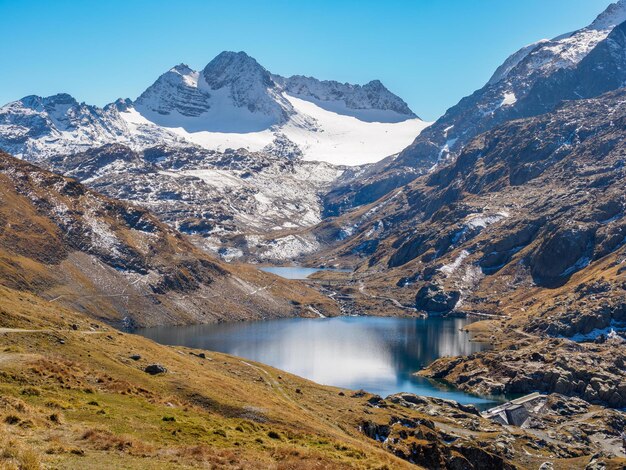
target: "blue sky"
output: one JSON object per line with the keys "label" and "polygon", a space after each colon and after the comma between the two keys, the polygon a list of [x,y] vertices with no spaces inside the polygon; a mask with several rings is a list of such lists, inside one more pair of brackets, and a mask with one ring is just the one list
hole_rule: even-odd
{"label": "blue sky", "polygon": [[119,97],[135,98],[161,74],[175,64],[183,62],[198,70],[223,50],[246,51],[272,72],[284,75],[300,74],[361,84],[377,78],[406,101],[417,114],[426,119],[435,119],[462,97],[481,87],[495,69],[508,55],[527,43],[573,30],[588,24],[612,1],[608,0],[455,0],[319,1],[108,0],[104,1],[34,0],[0,0],[0,57],[2,65],[0,76],[0,104],[31,94],[48,95],[64,91],[89,104],[103,105]]}

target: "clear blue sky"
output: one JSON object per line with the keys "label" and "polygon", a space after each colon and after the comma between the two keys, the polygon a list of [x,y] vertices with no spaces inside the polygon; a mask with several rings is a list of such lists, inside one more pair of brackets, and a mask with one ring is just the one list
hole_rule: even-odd
{"label": "clear blue sky", "polygon": [[183,62],[198,70],[223,50],[246,51],[272,72],[284,75],[300,74],[361,84],[377,77],[391,90],[405,99],[416,113],[427,119],[435,119],[461,98],[483,85],[495,69],[508,55],[527,43],[573,30],[588,24],[612,1],[608,0],[439,0],[335,1],[159,0],[0,0],[0,57],[2,65],[0,76],[0,105],[30,94],[47,95],[66,91],[81,101],[103,105],[119,97],[135,98],[161,74],[175,64]]}

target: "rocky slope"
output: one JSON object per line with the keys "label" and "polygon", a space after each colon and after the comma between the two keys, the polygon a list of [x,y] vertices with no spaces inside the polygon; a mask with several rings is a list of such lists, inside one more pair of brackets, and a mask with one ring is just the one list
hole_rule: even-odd
{"label": "rocky slope", "polygon": [[506,121],[539,115],[553,110],[562,100],[591,98],[620,87],[626,80],[626,66],[624,55],[626,25],[621,25],[626,19],[626,2],[622,0],[612,5],[587,27],[551,40],[543,40],[525,47],[508,58],[484,87],[463,99],[417,137],[414,142],[399,154],[377,163],[360,180],[339,186],[326,198],[326,213],[335,215],[351,207],[369,203],[429,171],[436,165],[456,157],[474,137]]}
{"label": "rocky slope", "polygon": [[[370,292],[431,313],[464,312],[524,319],[508,327],[537,337],[566,337],[571,342],[592,340],[614,331],[618,344],[626,329],[626,238],[624,184],[626,173],[624,134],[626,130],[626,91],[621,89],[590,100],[566,101],[552,113],[507,123],[468,142],[456,160],[398,190],[375,203],[317,227],[318,237],[330,240],[350,236],[323,258],[359,264],[358,277]],[[584,360],[576,368],[587,376],[581,396],[594,375],[610,381],[610,390],[598,401],[624,407],[626,398],[615,393],[626,376],[608,353],[600,363],[585,372]],[[553,381],[543,381],[552,389],[558,381],[558,373]],[[562,349],[561,343],[554,343],[553,348]]]}
{"label": "rocky slope", "polygon": [[400,98],[390,92],[377,80],[361,86],[297,76],[285,78],[272,74],[244,52],[222,52],[201,71],[195,71],[183,64],[174,67],[162,75],[134,101],[121,99],[101,109],[78,102],[66,93],[48,97],[30,96],[0,107],[0,148],[21,158],[38,161],[50,156],[82,152],[106,144],[123,144],[137,151],[156,145],[183,146],[197,145],[208,150],[245,149],[256,152],[263,150],[275,156],[325,161],[340,165],[355,165],[379,160],[406,147],[427,124],[420,120]]}
{"label": "rocky slope", "polygon": [[149,209],[162,220],[193,238],[198,245],[219,255],[226,260],[243,259],[250,261],[278,262],[315,251],[319,246],[315,238],[292,235],[293,230],[309,227],[321,221],[321,196],[345,170],[322,162],[310,162],[276,156],[264,152],[228,151],[223,153],[192,147],[178,147],[158,146],[136,152],[125,146],[112,144],[77,154],[52,157],[41,163],[51,170],[82,181],[90,187],[110,197],[135,203]]}
{"label": "rocky slope", "polygon": [[119,100],[101,109],[81,103],[65,93],[45,98],[29,96],[0,108],[0,147],[17,156],[79,180],[111,197],[140,204],[174,227],[192,236],[198,245],[222,256],[226,260],[239,259],[251,261],[279,262],[317,250],[320,244],[313,238],[292,233],[322,221],[322,198],[338,181],[350,181],[362,171],[358,168],[350,171],[344,166],[382,158],[405,147],[425,125],[400,98],[392,94],[377,80],[361,86],[298,76],[287,78],[274,75],[245,53],[223,52],[198,73],[184,65],[176,66],[157,79],[137,100]]}
{"label": "rocky slope", "polygon": [[118,326],[124,326],[191,323],[298,315],[311,315],[309,306],[332,315],[337,308],[324,297],[296,282],[290,282],[245,266],[222,264],[195,247],[180,233],[160,222],[145,209],[113,200],[87,189],[76,181],[53,174],[1,153],[0,159],[0,281],[4,286],[31,291],[57,303],[72,306]]}

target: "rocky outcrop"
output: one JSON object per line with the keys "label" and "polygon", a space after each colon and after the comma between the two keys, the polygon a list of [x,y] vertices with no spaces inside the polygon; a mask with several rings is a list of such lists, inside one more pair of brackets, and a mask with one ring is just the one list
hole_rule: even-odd
{"label": "rocky outcrop", "polygon": [[[472,406],[464,406],[450,401],[407,394],[395,394],[371,407],[369,417],[361,422],[359,428],[368,437],[381,443],[382,447],[401,458],[429,469],[509,469],[529,467],[528,459],[532,458],[534,463],[529,468],[536,468],[548,461],[543,467],[550,468],[553,461],[556,466],[559,459],[567,459],[569,467],[576,461],[574,468],[580,468],[597,457],[591,457],[598,452],[598,442],[607,442],[607,450],[620,435],[626,422],[626,416],[619,411],[602,409],[580,399],[570,398],[557,394],[538,396],[527,411],[528,418],[522,427],[505,426],[484,417]],[[375,416],[376,407],[382,410],[394,409],[393,417]],[[420,418],[405,415],[404,410],[420,413]],[[609,454],[598,460],[608,462],[613,455]]]}
{"label": "rocky outcrop", "polygon": [[568,274],[584,268],[591,260],[594,244],[594,230],[590,227],[578,226],[580,227],[565,227],[554,230],[530,257],[529,263],[534,280],[539,285],[551,286],[567,279]]}
{"label": "rocky outcrop", "polygon": [[578,344],[568,340],[557,339],[547,340],[532,340],[517,338],[498,346],[495,350],[482,352],[466,358],[443,358],[438,360],[419,374],[447,381],[466,391],[482,394],[526,394],[534,392],[556,393],[583,399],[590,403],[621,409],[626,407],[626,376],[624,367],[626,363],[625,340],[617,338],[603,343],[586,343]]}
{"label": "rocky outcrop", "polygon": [[150,364],[144,368],[144,372],[145,372],[150,375],[166,374],[167,370],[164,366],[163,366],[159,364]]}
{"label": "rocky outcrop", "polygon": [[422,287],[416,295],[415,302],[415,307],[419,310],[434,314],[442,314],[451,312],[459,301],[460,297],[460,293],[456,291],[445,292],[442,286],[430,284]]}
{"label": "rocky outcrop", "polygon": [[[370,438],[382,442],[385,448],[400,458],[429,469],[451,470],[460,469],[505,469],[512,470],[516,468],[497,444],[486,447],[481,446],[471,439],[448,436],[433,420],[394,417],[388,423],[379,423],[372,421],[364,421],[360,427],[362,432]],[[491,431],[492,426],[482,419],[475,408],[462,406],[454,402],[420,397],[408,394],[391,395],[387,400],[397,406],[431,414],[436,414],[440,417],[449,416],[464,425]],[[446,445],[441,443],[447,441]]]}

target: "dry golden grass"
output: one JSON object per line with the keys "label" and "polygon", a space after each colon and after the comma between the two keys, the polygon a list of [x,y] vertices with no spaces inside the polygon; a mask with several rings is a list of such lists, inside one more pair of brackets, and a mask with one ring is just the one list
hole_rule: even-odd
{"label": "dry golden grass", "polygon": [[[355,468],[363,470],[417,468],[386,451],[382,444],[365,436],[358,428],[364,422],[389,423],[392,416],[432,420],[447,432],[472,433],[449,418],[423,415],[416,411],[390,404],[386,409],[368,406],[368,396],[353,398],[351,392],[319,385],[264,365],[205,350],[206,358],[197,357],[199,352],[186,348],[161,346],[141,337],[122,333],[82,315],[26,294],[0,287],[1,323],[17,330],[0,331],[0,432],[6,456],[1,459],[5,468],[58,468],[83,470],[87,468],[171,469],[186,468],[306,470]],[[151,363],[161,363],[169,370],[165,375],[149,376],[142,368]],[[486,444],[497,439],[500,433],[475,431],[474,438]],[[524,440],[521,435],[516,445],[517,456],[524,457]],[[535,459],[519,463],[519,468],[537,468]],[[143,358],[136,362],[129,358],[136,352]]]}
{"label": "dry golden grass", "polygon": [[[189,349],[163,347],[143,338],[122,333],[79,314],[29,295],[0,287],[0,307],[3,311],[1,327],[17,329],[0,332],[0,425],[5,435],[19,444],[9,458],[2,459],[9,468],[35,468],[39,461],[44,467],[67,468],[205,468],[329,469],[334,468],[408,468],[408,464],[390,455],[358,430],[359,421],[367,417],[363,412],[346,413],[346,408],[364,410],[365,398],[357,400],[338,395],[338,390],[318,385],[259,364],[246,363],[237,358],[208,352],[206,360],[191,354]],[[165,365],[169,373],[154,377],[142,372],[145,365],[154,361]],[[143,356],[139,362],[128,358],[138,351]]]}

